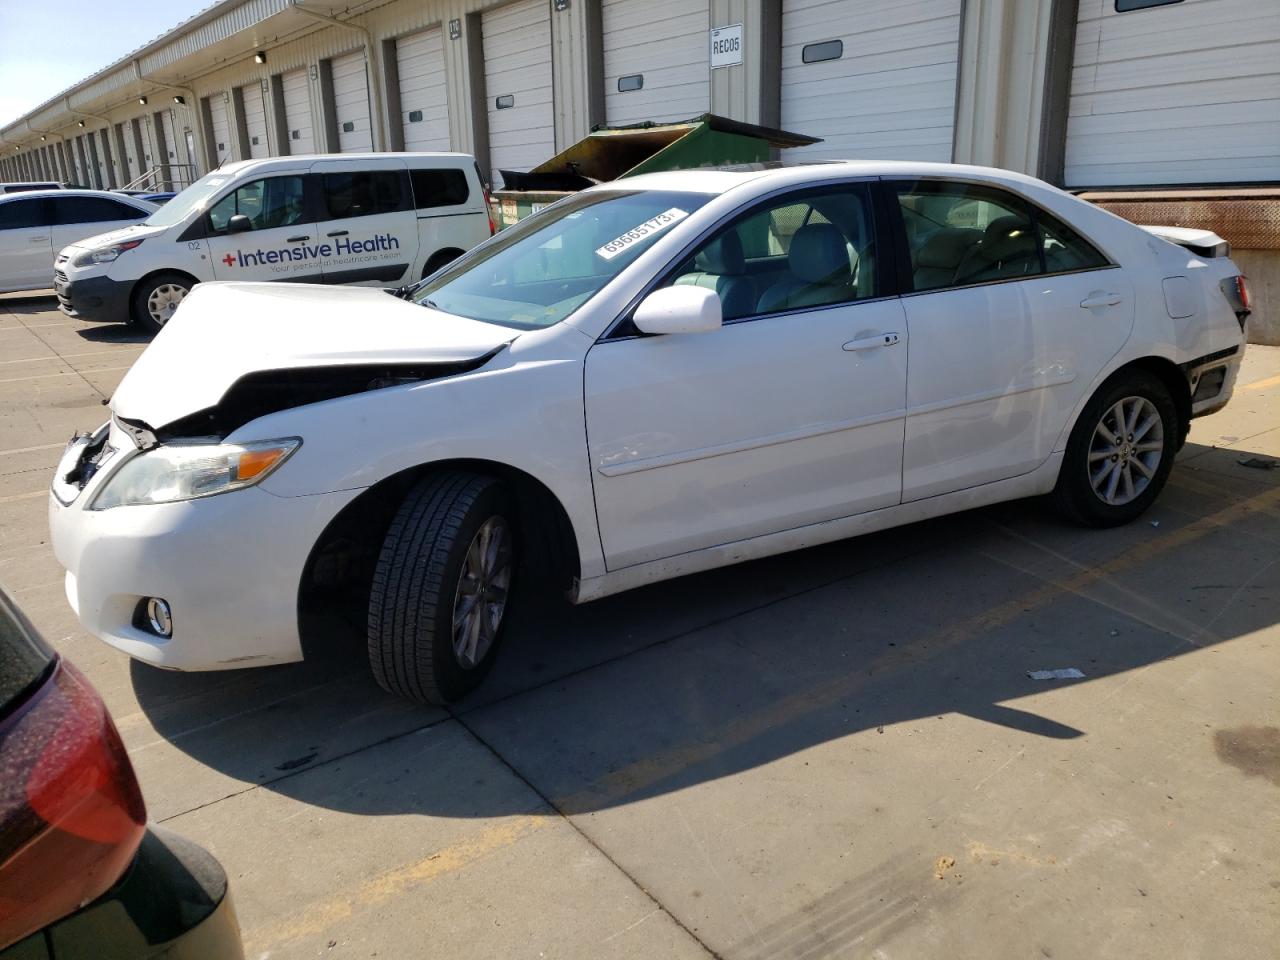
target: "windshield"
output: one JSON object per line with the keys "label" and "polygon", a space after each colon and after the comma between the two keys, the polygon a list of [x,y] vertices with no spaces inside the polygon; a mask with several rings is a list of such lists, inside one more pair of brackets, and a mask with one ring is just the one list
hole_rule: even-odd
{"label": "windshield", "polygon": [[502,232],[464,261],[413,292],[412,300],[452,314],[523,329],[548,327],[566,318],[630,264],[665,231],[708,202],[714,195],[682,192],[608,190],[575,194]]}
{"label": "windshield", "polygon": [[186,221],[192,212],[205,208],[209,202],[231,179],[231,175],[224,171],[215,170],[196,181],[178,193],[145,221],[145,225],[152,226],[169,227]]}

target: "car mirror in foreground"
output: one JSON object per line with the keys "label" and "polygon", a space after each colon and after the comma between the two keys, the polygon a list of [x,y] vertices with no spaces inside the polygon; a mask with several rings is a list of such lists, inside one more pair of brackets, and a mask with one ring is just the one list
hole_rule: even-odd
{"label": "car mirror in foreground", "polygon": [[251,220],[247,215],[241,214],[236,214],[231,217],[227,224],[227,232],[232,233],[247,232],[253,229]]}
{"label": "car mirror in foreground", "polygon": [[642,301],[633,314],[633,322],[640,331],[647,334],[667,334],[711,332],[722,326],[722,306],[718,296],[713,290],[691,285],[681,285],[656,289]]}

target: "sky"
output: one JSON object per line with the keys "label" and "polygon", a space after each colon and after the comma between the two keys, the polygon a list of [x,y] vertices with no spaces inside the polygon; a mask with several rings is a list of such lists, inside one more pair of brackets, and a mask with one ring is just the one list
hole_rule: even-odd
{"label": "sky", "polygon": [[47,0],[0,0],[0,126],[6,125],[67,88],[164,33],[193,14],[213,4],[211,0]]}

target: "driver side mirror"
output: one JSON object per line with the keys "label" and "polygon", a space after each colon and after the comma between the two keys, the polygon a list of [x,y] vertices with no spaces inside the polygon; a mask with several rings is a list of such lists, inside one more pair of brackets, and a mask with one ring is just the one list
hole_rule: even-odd
{"label": "driver side mirror", "polygon": [[672,334],[709,332],[721,328],[723,316],[720,299],[714,291],[694,285],[678,285],[658,289],[649,294],[637,307],[632,317],[634,325],[644,334]]}
{"label": "driver side mirror", "polygon": [[234,233],[247,232],[253,229],[252,223],[249,217],[243,214],[236,214],[231,217],[228,222],[226,227],[228,233]]}

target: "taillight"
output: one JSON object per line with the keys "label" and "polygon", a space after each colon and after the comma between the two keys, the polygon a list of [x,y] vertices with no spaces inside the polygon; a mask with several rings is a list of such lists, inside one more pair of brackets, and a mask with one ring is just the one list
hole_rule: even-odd
{"label": "taillight", "polygon": [[52,675],[30,700],[0,724],[0,949],[70,913],[109,890],[123,874],[135,854],[145,829],[145,806],[123,744],[100,698],[80,673],[64,661],[57,662]]}
{"label": "taillight", "polygon": [[1242,274],[1221,279],[1220,288],[1235,314],[1242,330],[1245,326],[1245,322],[1251,312],[1251,299],[1246,279]]}
{"label": "taillight", "polygon": [[1246,277],[1242,275],[1235,277],[1238,295],[1243,309],[1247,312],[1251,312],[1251,297],[1248,289]]}

